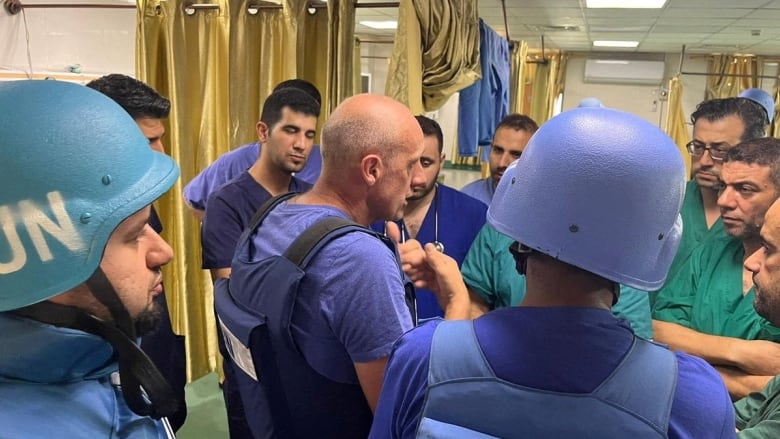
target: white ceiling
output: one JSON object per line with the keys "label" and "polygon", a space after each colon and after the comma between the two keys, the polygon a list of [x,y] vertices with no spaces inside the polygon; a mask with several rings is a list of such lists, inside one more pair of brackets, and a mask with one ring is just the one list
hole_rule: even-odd
{"label": "white ceiling", "polygon": [[[510,39],[526,41],[530,48],[541,49],[541,37],[544,36],[545,49],[584,52],[594,51],[647,52],[679,52],[686,44],[686,52],[709,53],[780,55],[780,0],[668,0],[663,9],[586,9],[584,0],[506,0],[506,12]],[[364,20],[396,20],[398,8],[357,8],[356,33],[364,39],[392,39],[395,31],[377,31],[358,24]],[[479,0],[479,16],[499,34],[506,35],[501,0]],[[630,49],[612,49],[592,46],[592,40],[639,40],[639,47]],[[358,3],[375,3],[382,0],[359,0]]]}

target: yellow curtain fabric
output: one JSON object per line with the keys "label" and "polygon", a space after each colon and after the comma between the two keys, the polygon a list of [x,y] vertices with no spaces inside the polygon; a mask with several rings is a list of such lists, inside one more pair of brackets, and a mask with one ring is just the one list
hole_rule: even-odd
{"label": "yellow curtain fabric", "polygon": [[[253,0],[229,0],[232,6],[229,24],[230,43],[229,48],[229,81],[221,84],[219,88],[229,94],[229,126],[225,127],[229,131],[230,139],[228,148],[256,141],[257,137],[255,129],[263,103],[276,84],[286,79],[295,78],[298,72],[295,57],[285,56],[297,51],[296,41],[297,29],[294,9],[288,4],[283,4],[283,9],[259,9],[256,15],[249,15],[247,5],[257,2]],[[216,155],[200,163],[200,170],[228,149],[217,151]]]}
{"label": "yellow curtain fabric", "polygon": [[307,0],[281,0],[279,9],[261,8],[256,15],[248,14],[248,5],[256,2],[249,0],[217,0],[220,9],[198,10],[191,17],[184,14],[180,3],[157,0],[139,0],[136,64],[138,78],[148,83],[172,101],[172,110],[164,140],[168,151],[181,167],[181,177],[174,189],[156,203],[164,226],[164,236],[175,250],[175,260],[164,269],[166,292],[175,332],[187,336],[188,379],[195,379],[220,367],[216,338],[216,324],[213,312],[213,294],[209,273],[201,269],[199,223],[185,208],[181,193],[183,186],[218,156],[236,146],[256,140],[255,126],[265,99],[277,83],[290,78],[302,78],[313,82],[323,93],[324,117],[331,106],[354,92],[354,54],[351,44],[354,37],[354,5],[349,1],[333,0],[329,3],[330,13],[318,8],[315,14],[307,14]]}
{"label": "yellow curtain fabric", "polygon": [[[323,8],[310,9],[314,12],[312,15],[305,2],[297,4],[295,12],[298,21],[297,32],[297,57],[290,57],[291,60],[297,62],[297,78],[304,79],[314,84],[322,94],[321,116],[318,120],[317,131],[315,138],[315,143],[319,143],[319,138],[322,126],[329,112],[327,100],[328,69],[326,68],[328,60],[328,11]],[[290,75],[287,79],[295,77]]]}
{"label": "yellow curtain fabric", "polygon": [[[355,82],[355,51],[354,47],[355,33],[355,2],[351,0],[329,0],[328,5],[328,33],[326,42],[327,46],[327,63],[322,65],[327,65],[327,95],[326,102],[328,115],[340,102],[356,93]],[[357,73],[359,78],[360,69],[358,64]]]}
{"label": "yellow curtain fabric", "polygon": [[[708,65],[708,71],[712,76],[708,77],[705,99],[723,98],[736,96],[743,90],[747,88],[756,87],[758,83],[759,67],[764,64],[761,57],[750,56],[718,55],[711,58]],[[743,76],[733,76],[735,75],[745,75]]]}
{"label": "yellow curtain fabric", "polygon": [[452,94],[476,82],[482,76],[479,61],[479,44],[480,40],[477,2],[469,0],[442,0],[435,2],[401,0],[399,5],[398,25],[387,78],[385,94],[409,106],[413,113],[420,114],[440,108]]}
{"label": "yellow curtain fabric", "polygon": [[[528,115],[540,125],[552,117],[555,101],[558,95],[563,92],[568,55],[563,53],[548,53],[544,55],[548,63],[526,63],[525,70],[525,82],[524,99],[527,104],[523,105],[521,113]],[[533,50],[528,52],[533,54]]]}
{"label": "yellow curtain fabric", "polygon": [[176,256],[172,263],[164,267],[166,293],[175,332],[187,335],[188,377],[194,379],[215,369],[217,357],[213,303],[208,274],[200,269],[199,223],[186,211],[181,195],[182,186],[206,163],[229,146],[228,123],[228,94],[224,84],[228,84],[228,28],[229,4],[227,0],[218,1],[220,10],[200,11],[192,16],[186,16],[177,2],[138,0],[138,13],[137,76],[171,99],[172,109],[164,141],[168,152],[180,164],[182,176],[171,191],[159,200],[157,205],[164,228],[163,235],[173,248]]}
{"label": "yellow curtain fabric", "polygon": [[686,175],[690,175],[691,164],[690,155],[686,150],[685,146],[691,139],[686,117],[684,113],[682,104],[683,88],[679,75],[677,75],[670,80],[669,85],[669,96],[668,100],[669,104],[667,114],[664,130],[676,143],[685,162],[686,168]]}
{"label": "yellow curtain fabric", "polygon": [[509,108],[509,113],[523,113],[523,107],[525,92],[525,88],[526,60],[528,52],[528,46],[526,42],[514,42],[510,56],[510,77]]}

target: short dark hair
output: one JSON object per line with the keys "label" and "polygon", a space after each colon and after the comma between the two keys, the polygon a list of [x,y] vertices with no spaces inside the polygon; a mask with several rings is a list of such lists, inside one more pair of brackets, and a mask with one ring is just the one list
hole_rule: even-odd
{"label": "short dark hair", "polygon": [[501,128],[511,128],[517,131],[526,131],[531,134],[534,134],[538,129],[538,124],[531,118],[525,115],[517,113],[513,113],[506,116],[502,119],[496,127],[495,131]]}
{"label": "short dark hair", "polygon": [[288,108],[292,111],[318,117],[320,113],[320,107],[319,102],[315,101],[309,94],[297,88],[284,88],[274,92],[265,100],[262,111],[260,121],[264,123],[270,128],[274,126],[281,118],[283,108]]}
{"label": "short dark hair", "polygon": [[691,115],[691,123],[695,125],[696,121],[701,118],[711,122],[717,121],[732,115],[737,116],[744,124],[744,131],[740,140],[743,141],[751,139],[764,137],[766,134],[766,129],[769,123],[765,109],[757,103],[748,99],[731,97],[729,98],[712,99],[704,101],[698,104],[696,109]]}
{"label": "short dark hair", "polygon": [[772,137],[760,137],[751,139],[742,142],[733,148],[729,149],[724,159],[724,162],[741,162],[747,164],[753,164],[770,167],[770,177],[774,185],[776,190],[780,191],[780,140]]}
{"label": "short dark hair", "polygon": [[86,86],[96,90],[111,98],[127,111],[133,119],[146,118],[162,119],[168,117],[170,112],[170,101],[144,82],[123,74],[110,74],[89,82]]}
{"label": "short dark hair", "polygon": [[272,92],[275,92],[285,88],[293,88],[301,90],[305,92],[317,101],[318,105],[320,105],[322,101],[320,92],[314,84],[308,81],[301,79],[290,79],[281,82],[275,86]]}
{"label": "short dark hair", "polygon": [[417,115],[415,117],[421,128],[424,136],[435,136],[438,142],[438,148],[440,155],[443,150],[443,134],[440,125],[434,120],[422,115]]}

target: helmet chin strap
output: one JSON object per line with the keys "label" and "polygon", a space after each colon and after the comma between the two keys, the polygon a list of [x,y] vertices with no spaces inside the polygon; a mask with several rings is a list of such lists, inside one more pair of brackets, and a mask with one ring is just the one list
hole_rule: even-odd
{"label": "helmet chin strap", "polygon": [[78,308],[45,301],[16,310],[16,314],[45,323],[84,331],[99,336],[111,344],[117,357],[123,395],[130,409],[138,415],[159,418],[172,415],[182,403],[156,367],[136,343],[134,322],[102,270],[98,268],[86,282],[93,295],[108,308],[114,321],[108,322],[91,315]]}
{"label": "helmet chin strap", "polygon": [[620,295],[620,284],[616,282],[612,281],[612,289],[613,297],[612,306],[616,305],[619,299]]}

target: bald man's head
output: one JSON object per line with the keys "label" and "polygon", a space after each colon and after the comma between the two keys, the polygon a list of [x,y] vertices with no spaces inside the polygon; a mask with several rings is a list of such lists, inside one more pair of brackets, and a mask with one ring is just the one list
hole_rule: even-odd
{"label": "bald man's head", "polygon": [[393,99],[381,95],[361,94],[346,99],[338,106],[329,117],[322,130],[322,146],[323,166],[328,167],[330,162],[337,167],[348,163],[357,164],[366,154],[377,154],[385,160],[391,160],[404,144],[415,143],[422,143],[422,132],[409,109]]}
{"label": "bald man's head", "polygon": [[321,147],[323,162],[323,168],[320,180],[330,182],[332,189],[340,187],[358,197],[352,201],[366,205],[365,215],[371,222],[381,219],[398,219],[402,216],[407,197],[411,195],[411,184],[418,184],[425,178],[419,160],[424,148],[423,134],[419,124],[407,107],[392,99],[384,96],[364,94],[354,96],[346,100],[334,110],[323,127]]}

